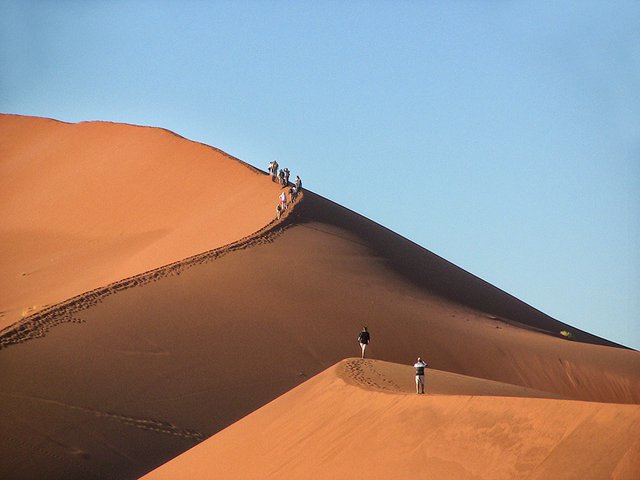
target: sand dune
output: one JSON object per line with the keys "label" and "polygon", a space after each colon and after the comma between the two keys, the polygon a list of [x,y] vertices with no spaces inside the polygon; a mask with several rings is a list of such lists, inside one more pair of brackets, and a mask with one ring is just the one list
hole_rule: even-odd
{"label": "sand dune", "polygon": [[[33,274],[33,291],[15,289],[15,302],[60,302],[5,329],[0,336],[1,385],[0,408],[7,413],[0,423],[0,478],[137,478],[234,423],[359,350],[355,338],[364,323],[372,331],[371,357],[401,364],[412,363],[418,354],[429,360],[440,395],[423,421],[445,420],[463,432],[477,411],[487,424],[532,415],[541,435],[550,427],[549,449],[557,433],[544,419],[551,404],[560,412],[581,404],[603,424],[614,423],[614,414],[632,422],[640,399],[640,354],[561,323],[377,224],[309,191],[280,222],[272,222],[278,188],[266,175],[214,150],[157,129],[98,123],[68,125],[46,120],[3,116],[3,168],[11,182],[25,186],[42,165],[24,166],[31,150],[53,152],[48,162],[65,166],[70,151],[100,151],[107,144],[118,145],[117,152],[136,166],[150,152],[175,152],[157,165],[143,162],[136,174],[124,170],[97,198],[74,179],[93,176],[101,156],[80,155],[84,160],[40,177],[32,195],[45,204],[68,186],[74,198],[49,208],[53,215],[36,218],[54,223],[30,234],[21,217],[22,189],[5,191],[2,204],[14,222],[3,226],[3,244],[17,251],[3,260],[15,276],[27,259],[44,265],[54,249],[64,251],[65,259],[40,280]],[[96,223],[89,231],[98,240],[101,254],[74,257],[76,242],[81,243],[85,230],[65,217]],[[345,381],[352,398],[404,395],[362,388]],[[498,396],[512,416],[500,417],[491,407],[494,397],[476,398],[479,389]],[[378,364],[377,371],[388,378],[401,378],[393,366]],[[456,459],[458,437],[437,458]],[[109,194],[129,198],[117,208],[98,208],[111,202]],[[625,463],[637,459],[632,450],[614,467],[628,473]],[[577,341],[560,338],[561,329],[571,329]],[[126,241],[109,243],[113,232],[123,232]],[[441,470],[460,471],[454,463],[441,463]],[[351,430],[336,427],[331,435],[346,436]],[[317,437],[314,444],[325,450],[327,437]],[[527,447],[524,433],[512,451]],[[387,418],[391,432],[400,429],[391,416]],[[405,394],[407,408],[419,400]],[[340,402],[341,392],[331,391],[333,401]],[[163,229],[168,233],[162,238],[151,233]],[[2,281],[14,288],[14,276]],[[317,415],[331,415],[329,405]],[[551,455],[562,453],[560,442]],[[458,414],[468,423],[456,424]],[[139,199],[154,197],[149,205]],[[480,474],[471,464],[463,467]],[[285,460],[273,457],[274,466]],[[186,175],[194,167],[199,175]]]}
{"label": "sand dune", "polygon": [[100,122],[70,124],[38,118],[0,114],[0,214],[2,221],[0,228],[0,328],[14,322],[23,316],[92,289],[232,242],[258,230],[272,220],[278,192],[275,185],[264,181],[264,175],[246,164],[210,147],[186,140],[166,130]]}
{"label": "sand dune", "polygon": [[144,477],[144,480],[226,478],[244,479],[267,478],[293,478],[346,479],[350,478],[397,479],[427,478],[444,479],[634,479],[640,471],[640,406],[620,405],[538,398],[539,394],[511,386],[438,371],[427,371],[428,395],[412,394],[412,368],[370,360],[351,359],[334,366]]}

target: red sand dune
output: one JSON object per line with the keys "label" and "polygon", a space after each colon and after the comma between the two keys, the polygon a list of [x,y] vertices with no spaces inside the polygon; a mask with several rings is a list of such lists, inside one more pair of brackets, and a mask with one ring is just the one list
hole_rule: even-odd
{"label": "red sand dune", "polygon": [[536,398],[542,393],[435,370],[427,370],[428,395],[413,394],[413,368],[370,360],[350,359],[329,369],[246,417],[143,478],[149,480],[229,478],[400,479],[426,478],[459,480],[484,478],[499,479],[637,479],[640,454],[640,410],[639,406]]}
{"label": "red sand dune", "polygon": [[[3,178],[32,189],[31,195],[53,204],[68,180],[76,200],[47,208],[53,213],[39,217],[38,231],[20,227],[20,204],[30,194],[19,189],[3,192],[2,206],[14,220],[12,230],[3,225],[3,247],[19,252],[6,257],[7,270],[20,273],[31,256],[18,245],[38,244],[31,251],[42,266],[53,250],[66,259],[36,282],[31,293],[14,290],[31,302],[58,303],[6,328],[0,335],[1,391],[0,407],[5,414],[0,425],[0,478],[138,478],[217,432],[213,444],[243,424],[224,429],[357,351],[356,334],[365,323],[372,332],[371,357],[401,364],[412,363],[419,354],[441,373],[440,396],[425,414],[423,421],[474,434],[482,452],[493,445],[471,421],[478,410],[487,423],[507,426],[516,417],[530,418],[551,450],[558,433],[544,418],[552,411],[569,411],[578,405],[598,423],[619,433],[616,417],[636,423],[640,399],[640,354],[560,323],[398,235],[309,191],[280,222],[271,223],[278,189],[267,176],[220,152],[156,129],[99,123],[67,125],[48,120],[8,116],[0,117]],[[170,161],[120,174],[97,202],[91,190],[77,186],[96,176],[97,153],[107,144],[115,144],[130,164],[175,149]],[[78,159],[68,173],[40,175],[26,151],[53,152],[49,162],[64,165],[72,143]],[[458,473],[456,451],[464,451],[465,442],[454,436],[438,453],[440,472]],[[475,377],[474,387],[519,397],[506,400],[483,399],[459,400],[470,392],[459,389],[460,376]],[[622,440],[614,449],[630,451],[615,462],[618,479],[635,472],[638,446]],[[96,224],[90,236],[100,244],[101,254],[73,257],[83,230],[73,223]],[[337,425],[329,436],[309,437],[319,451],[333,451],[328,437],[350,435],[347,420],[343,429]],[[380,392],[350,386],[348,396],[371,398],[375,408]],[[389,439],[402,430],[402,421],[386,415],[384,425]],[[494,478],[474,462],[462,463],[477,478]],[[516,436],[512,453],[517,459],[531,436]],[[118,208],[94,208],[122,198],[137,198]],[[111,242],[113,224],[129,241]],[[316,405],[319,417],[331,416],[333,407]],[[559,338],[561,329],[571,329],[577,342]],[[499,419],[494,400],[513,413]],[[158,228],[169,232],[166,237],[144,236]],[[342,389],[326,393],[340,403]],[[37,178],[39,183],[30,187],[20,179]],[[561,441],[550,453],[562,457]],[[337,459],[334,479],[344,475]],[[235,470],[225,473],[226,479],[243,475]],[[313,379],[303,392],[325,381]],[[419,399],[405,399],[407,411]],[[273,466],[286,461],[274,453]],[[67,237],[58,235],[59,229],[72,231]],[[3,280],[11,288],[19,279]],[[584,430],[595,436],[597,425]],[[184,176],[193,169],[200,171],[193,177]],[[148,175],[159,183],[141,181]],[[155,198],[160,183],[166,188]],[[517,464],[505,462],[505,471]]]}
{"label": "red sand dune", "polygon": [[44,119],[0,114],[0,214],[2,221],[0,228],[0,328],[17,321],[22,315],[95,288],[232,242],[256,231],[273,219],[278,188],[264,181],[264,176],[251,167],[213,148],[186,140],[166,130],[100,122],[70,124]]}

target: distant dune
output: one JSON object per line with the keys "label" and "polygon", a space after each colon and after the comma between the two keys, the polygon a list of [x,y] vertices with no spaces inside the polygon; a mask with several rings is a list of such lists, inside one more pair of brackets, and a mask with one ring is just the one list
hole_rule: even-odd
{"label": "distant dune", "polygon": [[[640,446],[629,438],[637,433],[640,396],[640,354],[561,323],[387,229],[308,190],[279,222],[273,219],[279,188],[265,173],[219,151],[159,129],[95,122],[71,125],[45,119],[0,115],[0,166],[3,184],[1,210],[7,221],[0,227],[4,329],[0,334],[1,410],[6,413],[0,425],[0,478],[138,478],[213,435],[209,440],[152,475],[192,468],[204,477],[250,478],[235,462],[254,425],[265,425],[260,438],[267,452],[256,456],[255,467],[278,478],[299,478],[298,444],[316,449],[307,474],[313,478],[354,478],[346,460],[357,453],[344,442],[361,428],[370,442],[361,444],[385,465],[370,471],[435,478],[400,462],[419,460],[443,478],[508,478],[514,472],[531,472],[532,478],[601,478],[595,473],[608,472],[615,478],[636,478]],[[411,365],[419,354],[430,362],[434,396],[411,395]],[[359,352],[356,337],[363,324],[371,330],[370,358],[396,363],[341,361]],[[327,430],[301,416],[306,407],[296,402],[308,394],[320,397],[308,402],[318,420],[332,421]],[[290,431],[269,415],[284,410],[304,438],[279,438]],[[584,437],[610,439],[608,431],[620,438],[609,451],[598,443],[586,450]],[[210,453],[229,456],[228,471],[202,461]],[[545,477],[544,452],[550,454],[549,468],[563,467],[567,476]],[[607,460],[590,471],[582,467],[589,451]],[[403,439],[414,413],[426,427]],[[448,438],[427,456],[436,429]],[[395,459],[375,452],[388,440]],[[560,330],[571,330],[575,342],[560,337]],[[359,423],[358,418],[380,417],[374,424]],[[462,458],[476,444],[475,454]]]}

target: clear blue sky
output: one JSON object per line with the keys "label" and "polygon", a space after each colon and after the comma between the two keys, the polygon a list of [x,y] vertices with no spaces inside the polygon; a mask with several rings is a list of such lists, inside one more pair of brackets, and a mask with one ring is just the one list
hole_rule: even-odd
{"label": "clear blue sky", "polygon": [[559,320],[640,350],[640,1],[485,0],[399,1],[64,1],[0,0],[0,112],[53,117],[65,121],[106,120],[164,127],[193,140],[213,145],[263,169],[272,158],[302,177],[305,186],[384,225]]}

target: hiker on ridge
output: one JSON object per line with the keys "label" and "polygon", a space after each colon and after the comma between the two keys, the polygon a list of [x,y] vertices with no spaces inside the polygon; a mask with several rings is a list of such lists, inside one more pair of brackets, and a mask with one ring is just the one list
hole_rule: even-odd
{"label": "hiker on ridge", "polygon": [[273,160],[269,165],[268,169],[270,174],[271,174],[271,181],[275,181],[279,166],[276,160]]}
{"label": "hiker on ridge", "polygon": [[364,326],[363,329],[358,336],[357,339],[361,347],[361,358],[363,359],[365,358],[365,354],[366,348],[370,341],[370,335],[366,326]]}

